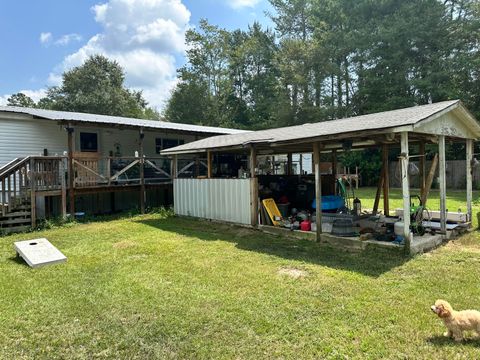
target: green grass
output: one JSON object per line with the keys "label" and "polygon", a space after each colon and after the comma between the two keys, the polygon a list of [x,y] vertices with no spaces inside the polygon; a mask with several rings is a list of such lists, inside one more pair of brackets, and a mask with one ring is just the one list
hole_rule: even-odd
{"label": "green grass", "polygon": [[[466,195],[465,191],[459,190],[453,190],[447,189],[447,210],[451,212],[459,212],[459,208],[461,212],[466,212]],[[362,203],[362,208],[372,209],[374,203],[376,188],[361,188],[355,191],[355,195],[361,199]],[[402,190],[397,188],[392,188],[389,195],[390,201],[390,211],[393,216],[395,208],[403,208],[402,197]],[[431,210],[440,210],[440,203],[439,190],[430,190],[429,197],[427,201],[427,208]],[[479,201],[480,191],[473,191],[473,204],[472,208],[473,212],[473,224],[476,228],[478,224],[476,213],[480,211],[480,203]],[[419,195],[420,191],[417,189],[411,189],[410,191],[411,195]],[[379,208],[383,210],[383,198],[380,198]]]}
{"label": "green grass", "polygon": [[[480,341],[470,340],[460,345],[442,337],[443,325],[428,309],[437,297],[447,299],[458,308],[479,307],[480,243],[475,232],[431,253],[409,259],[380,253],[349,254],[307,241],[295,241],[245,229],[177,218],[166,218],[157,214],[53,229],[34,233],[0,238],[0,359],[60,359],[237,358],[248,359],[271,358],[392,358],[450,359],[455,358],[480,358]],[[68,263],[33,270],[14,257],[13,240],[45,236],[68,256]],[[307,275],[297,280],[277,272],[285,267],[304,270]]]}

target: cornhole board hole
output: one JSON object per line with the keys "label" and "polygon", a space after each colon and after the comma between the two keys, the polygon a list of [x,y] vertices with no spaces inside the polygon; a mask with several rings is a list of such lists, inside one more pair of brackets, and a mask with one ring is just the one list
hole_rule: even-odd
{"label": "cornhole board hole", "polygon": [[67,260],[66,256],[62,253],[45,238],[36,239],[16,242],[14,244],[15,250],[19,256],[23,258],[28,265],[33,268],[37,268],[42,266],[56,264],[65,262]]}

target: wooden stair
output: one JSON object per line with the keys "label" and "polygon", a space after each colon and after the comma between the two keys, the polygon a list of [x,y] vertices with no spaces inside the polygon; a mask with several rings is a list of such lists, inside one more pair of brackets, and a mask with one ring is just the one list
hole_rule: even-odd
{"label": "wooden stair", "polygon": [[28,175],[30,171],[31,162],[29,157],[21,159],[15,159],[11,162],[0,168],[0,182],[1,186],[0,199],[0,234],[7,234],[17,232],[28,231],[32,225],[32,217],[30,193],[30,181]]}
{"label": "wooden stair", "polygon": [[25,231],[36,227],[35,203],[37,194],[45,194],[60,193],[63,188],[63,194],[66,194],[63,163],[64,157],[34,156],[30,156],[23,158],[17,158],[8,163],[0,168],[0,234],[19,232]]}

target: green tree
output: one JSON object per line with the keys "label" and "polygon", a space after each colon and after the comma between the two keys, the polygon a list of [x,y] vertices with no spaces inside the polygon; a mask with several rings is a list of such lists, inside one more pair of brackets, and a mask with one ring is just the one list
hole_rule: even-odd
{"label": "green tree", "polygon": [[74,68],[64,73],[62,77],[62,84],[57,87],[53,87],[48,89],[46,98],[40,100],[39,105],[43,107],[55,110],[70,111],[139,118],[143,118],[146,116],[147,104],[141,92],[127,89],[124,84],[125,76],[123,70],[118,63],[100,55],[95,55],[87,59],[83,65]]}
{"label": "green tree", "polygon": [[13,106],[22,107],[35,108],[37,105],[33,99],[32,99],[28,96],[20,92],[10,96],[7,100],[7,106]]}

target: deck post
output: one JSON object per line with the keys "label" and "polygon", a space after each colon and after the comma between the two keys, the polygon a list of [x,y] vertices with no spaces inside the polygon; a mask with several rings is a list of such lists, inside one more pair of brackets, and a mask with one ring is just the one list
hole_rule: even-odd
{"label": "deck post", "polygon": [[466,142],[466,191],[467,213],[467,220],[471,223],[473,219],[472,216],[472,172],[473,150],[473,139],[467,139]]}
{"label": "deck post", "polygon": [[440,222],[441,232],[446,235],[446,220],[447,216],[446,201],[446,166],[445,143],[445,135],[439,135],[439,172],[440,204]]}
{"label": "deck post", "polygon": [[61,158],[63,159],[60,162],[60,177],[61,185],[61,207],[62,219],[66,221],[67,215],[67,187],[65,175],[65,159]]}
{"label": "deck post", "polygon": [[35,159],[31,157],[30,162],[30,181],[31,209],[31,227],[34,228],[36,227],[36,180],[35,163]]}
{"label": "deck post", "polygon": [[176,154],[174,154],[171,163],[171,175],[172,181],[178,177],[177,168],[178,170],[178,158]]}
{"label": "deck post", "polygon": [[[389,149],[387,144],[383,144],[382,149],[383,175],[382,173],[383,179],[383,202],[384,214],[385,216],[389,216],[389,163],[388,161]],[[408,136],[407,138],[407,154],[408,152]]]}
{"label": "deck post", "polygon": [[[402,191],[403,207],[403,217],[404,229],[403,233],[406,253],[409,254],[410,252],[410,210],[410,203],[409,180],[408,170],[409,166],[409,151],[408,132],[401,132],[401,152],[400,156],[401,166]],[[389,171],[387,170],[385,173]]]}
{"label": "deck post", "polygon": [[313,145],[314,170],[315,178],[315,186],[316,218],[316,238],[317,242],[321,242],[322,226],[322,203],[321,196],[322,192],[321,187],[321,183],[320,160],[320,145],[318,142],[314,142]]}
{"label": "deck post", "polygon": [[207,150],[207,178],[212,178],[212,159],[213,155],[211,151],[209,150]]}
{"label": "deck post", "polygon": [[139,153],[140,159],[139,163],[140,169],[140,213],[143,214],[145,213],[145,188],[144,167],[144,160],[145,162],[144,155],[144,135],[143,128],[140,128],[139,135]]}
{"label": "deck post", "polygon": [[337,155],[337,151],[338,150],[334,149],[332,151],[332,172],[334,183],[334,193],[337,194],[337,168],[338,164]]}
{"label": "deck post", "polygon": [[425,142],[421,141],[419,145],[419,169],[420,187],[420,191],[421,197],[425,190],[425,183],[426,179],[425,176],[426,172],[425,163]]}
{"label": "deck post", "polygon": [[250,192],[251,214],[251,225],[255,227],[258,225],[259,204],[258,201],[258,179],[256,175],[257,157],[257,151],[253,145],[250,149],[250,160],[249,158],[250,164]]}
{"label": "deck post", "polygon": [[75,178],[74,169],[73,155],[74,149],[74,128],[69,124],[67,128],[66,128],[68,136],[68,176],[69,184],[68,188],[69,198],[69,209],[71,218],[75,220],[75,206],[74,183],[74,176]]}
{"label": "deck post", "polygon": [[287,175],[292,175],[292,153],[288,153],[287,156]]}

